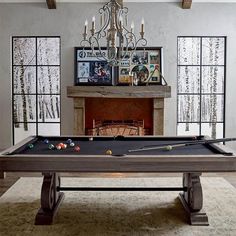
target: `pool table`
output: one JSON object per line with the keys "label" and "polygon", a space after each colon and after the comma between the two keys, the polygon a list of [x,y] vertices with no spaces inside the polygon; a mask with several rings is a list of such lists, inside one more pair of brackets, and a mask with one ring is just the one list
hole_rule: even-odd
{"label": "pool table", "polygon": [[[179,197],[189,217],[190,224],[195,225],[208,225],[208,219],[207,215],[203,210],[203,197],[200,176],[202,172],[225,172],[236,171],[236,155],[222,144],[202,144],[173,148],[172,150],[158,149],[135,152],[129,152],[129,150],[159,146],[173,145],[185,142],[193,142],[206,139],[202,136],[173,137],[155,136],[135,136],[126,137],[120,136],[112,137],[98,136],[94,137],[82,136],[59,136],[55,137],[31,136],[10,148],[0,153],[0,172],[12,172],[16,171],[29,172],[40,172],[44,175],[41,194],[41,207],[38,212],[35,219],[35,224],[40,225],[52,224],[54,216],[63,200],[65,191],[180,191]],[[138,173],[163,172],[170,172],[183,173],[183,185],[179,187],[151,188],[124,188],[99,187],[95,188],[89,187],[68,187],[60,185],[60,172],[134,172]],[[49,150],[49,144],[57,145],[59,143],[65,143],[71,138],[75,145],[81,147],[79,152],[69,145],[66,149],[59,150],[55,149]],[[112,155],[106,155],[106,150],[112,150]]]}

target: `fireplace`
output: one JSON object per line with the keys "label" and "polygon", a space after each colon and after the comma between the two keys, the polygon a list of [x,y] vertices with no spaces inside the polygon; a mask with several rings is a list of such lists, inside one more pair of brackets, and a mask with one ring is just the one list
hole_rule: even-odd
{"label": "fireplace", "polygon": [[[131,135],[164,135],[164,98],[170,97],[171,91],[169,86],[156,86],[73,86],[67,87],[67,96],[73,98],[74,102],[74,135],[113,135],[120,126],[120,128],[117,134]],[[104,126],[100,131],[98,134],[98,128]],[[125,127],[128,128],[124,131]]]}

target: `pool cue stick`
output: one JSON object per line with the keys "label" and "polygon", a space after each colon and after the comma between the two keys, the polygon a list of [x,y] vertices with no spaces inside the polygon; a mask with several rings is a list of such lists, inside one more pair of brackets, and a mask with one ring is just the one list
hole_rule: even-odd
{"label": "pool cue stick", "polygon": [[236,138],[221,138],[223,139],[218,139],[200,140],[194,141],[182,143],[171,145],[156,146],[144,148],[134,149],[128,150],[128,153],[135,152],[145,151],[154,150],[163,149],[167,150],[171,150],[172,148],[188,146],[202,144],[207,144],[223,142],[236,141]]}

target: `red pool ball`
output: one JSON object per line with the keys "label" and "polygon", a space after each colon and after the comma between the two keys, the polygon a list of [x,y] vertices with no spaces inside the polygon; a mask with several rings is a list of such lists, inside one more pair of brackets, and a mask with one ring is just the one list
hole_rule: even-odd
{"label": "red pool ball", "polygon": [[61,147],[62,149],[66,149],[67,148],[67,144],[62,144]]}
{"label": "red pool ball", "polygon": [[81,151],[80,150],[80,147],[78,146],[77,146],[73,149],[77,152]]}
{"label": "red pool ball", "polygon": [[59,143],[58,145],[62,147],[64,144],[65,143]]}

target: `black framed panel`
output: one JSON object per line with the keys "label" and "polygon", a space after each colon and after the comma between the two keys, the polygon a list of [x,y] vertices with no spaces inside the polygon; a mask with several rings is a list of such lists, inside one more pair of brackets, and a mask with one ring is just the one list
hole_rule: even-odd
{"label": "black framed panel", "polygon": [[12,39],[12,119],[13,143],[15,143],[30,135],[60,135],[60,127],[61,107],[60,103],[61,99],[61,84],[60,80],[61,74],[61,45],[59,36],[13,36]]}
{"label": "black framed panel", "polygon": [[177,70],[178,75],[177,82],[177,134],[180,135],[190,134],[199,135],[207,135],[213,138],[224,137],[225,135],[225,94],[226,72],[226,36],[179,36],[177,42],[178,55]]}

